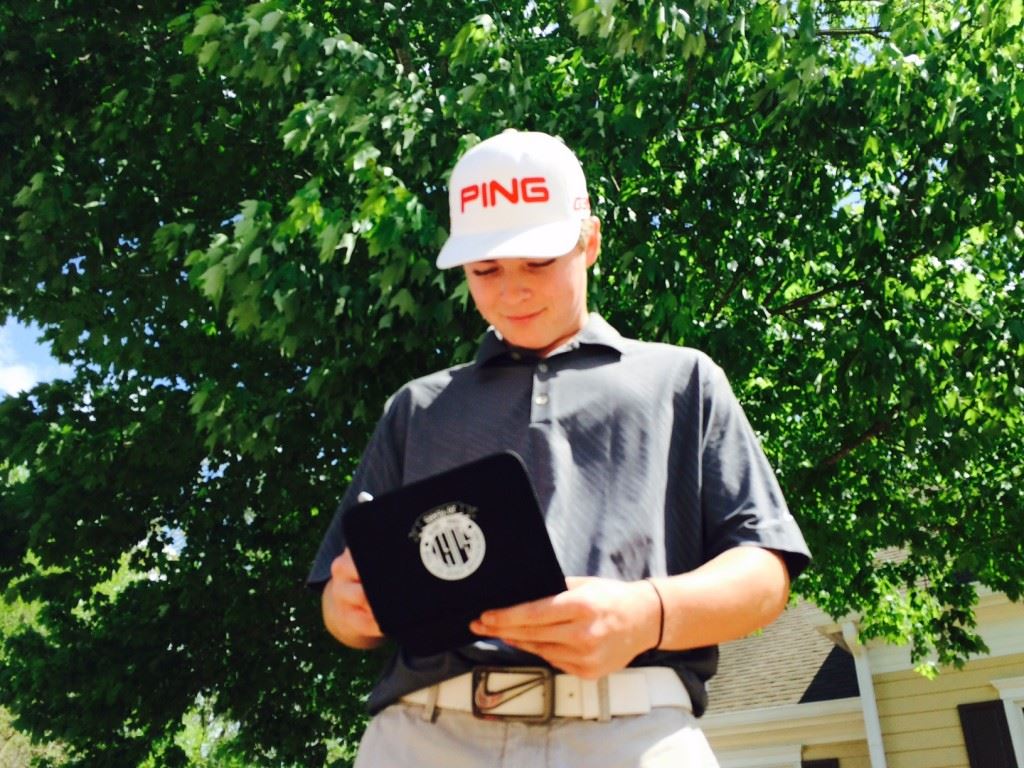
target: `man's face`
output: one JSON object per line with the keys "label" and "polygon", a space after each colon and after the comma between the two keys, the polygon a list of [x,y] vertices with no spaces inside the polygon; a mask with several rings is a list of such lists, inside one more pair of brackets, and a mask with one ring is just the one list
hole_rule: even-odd
{"label": "man's face", "polygon": [[587,269],[597,260],[596,232],[585,247],[576,246],[567,254],[551,259],[506,258],[474,262],[464,266],[469,288],[477,309],[486,321],[495,327],[509,344],[536,351],[543,357],[571,338],[583,327],[587,317],[586,297]]}

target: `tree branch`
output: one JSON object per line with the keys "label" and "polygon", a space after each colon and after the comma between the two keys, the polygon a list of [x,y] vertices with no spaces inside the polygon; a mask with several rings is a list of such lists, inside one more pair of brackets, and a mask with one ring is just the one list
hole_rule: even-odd
{"label": "tree branch", "polygon": [[855,450],[874,439],[886,433],[892,426],[893,420],[898,410],[894,409],[891,413],[877,420],[864,432],[842,446],[834,453],[823,460],[822,466],[833,467]]}
{"label": "tree branch", "polygon": [[735,117],[723,119],[715,122],[691,126],[680,129],[680,133],[684,134],[717,129],[728,127],[736,124],[751,117],[758,112],[758,108],[753,108]]}
{"label": "tree branch", "polygon": [[403,73],[406,74],[413,72],[412,58],[409,51],[408,47],[403,46],[400,41],[393,39],[391,42],[391,47],[396,59],[403,69]]}
{"label": "tree branch", "polygon": [[881,26],[874,26],[870,27],[844,28],[831,28],[819,29],[816,34],[820,37],[847,37],[867,35],[882,39],[888,39],[889,35]]}
{"label": "tree branch", "polygon": [[748,264],[736,272],[730,285],[717,303],[717,305],[710,314],[710,322],[714,322],[718,317],[719,314],[727,304],[729,300],[743,280],[751,272],[751,266]]}
{"label": "tree branch", "polygon": [[850,280],[831,286],[801,297],[779,307],[768,309],[769,314],[773,315],[786,313],[807,306],[823,296],[851,288],[860,287],[862,280]]}

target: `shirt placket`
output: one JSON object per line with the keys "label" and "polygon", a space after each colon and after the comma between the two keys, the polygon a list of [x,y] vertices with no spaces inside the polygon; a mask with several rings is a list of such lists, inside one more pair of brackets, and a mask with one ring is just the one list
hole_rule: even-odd
{"label": "shirt placket", "polygon": [[544,361],[540,361],[534,366],[531,406],[531,423],[546,423],[550,421],[551,405],[551,363]]}

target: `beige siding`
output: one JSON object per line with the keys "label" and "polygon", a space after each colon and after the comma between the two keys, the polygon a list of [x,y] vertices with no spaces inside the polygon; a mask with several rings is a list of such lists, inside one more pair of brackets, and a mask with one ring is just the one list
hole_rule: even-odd
{"label": "beige siding", "polygon": [[832,744],[808,746],[804,748],[801,756],[803,760],[815,760],[833,758],[839,758],[840,768],[870,768],[870,760],[866,741],[855,741]]}
{"label": "beige siding", "polygon": [[991,679],[1024,675],[1024,655],[982,659],[970,662],[962,670],[946,669],[934,680],[929,680],[911,671],[877,675],[874,680],[888,768],[968,768],[969,764],[963,740],[957,709],[958,704],[998,699],[998,692],[990,683]]}

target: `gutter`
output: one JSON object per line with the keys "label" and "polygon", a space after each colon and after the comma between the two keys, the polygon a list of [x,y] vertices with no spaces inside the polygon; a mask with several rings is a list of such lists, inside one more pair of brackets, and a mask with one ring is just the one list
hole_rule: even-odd
{"label": "gutter", "polygon": [[847,621],[842,623],[842,636],[854,659],[857,678],[869,751],[870,764],[871,768],[887,768],[879,716],[867,649],[860,642],[858,632],[853,622]]}

